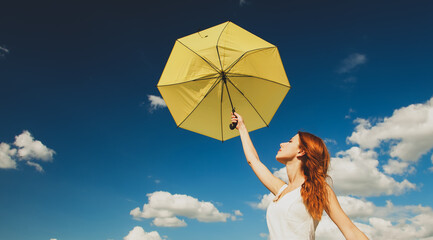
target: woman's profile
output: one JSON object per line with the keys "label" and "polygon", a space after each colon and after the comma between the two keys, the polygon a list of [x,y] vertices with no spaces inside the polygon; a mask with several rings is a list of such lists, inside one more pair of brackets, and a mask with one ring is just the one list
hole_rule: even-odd
{"label": "woman's profile", "polygon": [[292,239],[301,240],[311,240],[315,239],[315,231],[324,210],[340,230],[346,239],[368,239],[365,234],[357,228],[343,211],[332,188],[327,184],[326,180],[328,176],[327,172],[330,161],[330,157],[325,144],[320,138],[305,132],[299,132],[287,142],[279,144],[281,147],[276,156],[276,160],[285,165],[289,181],[286,183],[273,175],[265,165],[260,160],[250,138],[242,117],[235,112],[232,116],[232,123],[238,122],[236,128],[239,131],[245,155],[248,163],[264,186],[270,190],[275,196],[275,197],[268,207],[266,215],[267,223],[271,240],[288,240]]}

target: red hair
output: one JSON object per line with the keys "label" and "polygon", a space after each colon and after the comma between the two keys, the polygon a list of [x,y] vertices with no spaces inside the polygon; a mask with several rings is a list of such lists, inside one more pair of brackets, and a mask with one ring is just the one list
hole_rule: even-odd
{"label": "red hair", "polygon": [[300,142],[298,147],[306,153],[301,158],[302,163],[301,168],[305,176],[305,181],[302,185],[301,194],[304,203],[311,216],[316,220],[320,220],[323,212],[323,210],[328,210],[328,203],[327,184],[326,179],[330,177],[327,173],[330,162],[330,156],[325,144],[322,139],[312,134],[305,132],[298,131]]}

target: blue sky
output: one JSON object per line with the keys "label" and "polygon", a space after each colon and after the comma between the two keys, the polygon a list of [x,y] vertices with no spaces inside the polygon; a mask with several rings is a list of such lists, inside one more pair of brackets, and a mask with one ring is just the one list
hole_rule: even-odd
{"label": "blue sky", "polygon": [[[226,1],[174,1],[82,2],[27,1],[3,3],[0,18],[0,218],[0,238],[12,240],[33,239],[117,239],[136,240],[159,239],[182,240],[205,239],[266,239],[267,230],[264,209],[269,194],[246,164],[239,137],[222,143],[198,134],[177,128],[167,108],[161,107],[153,110],[149,96],[160,96],[156,85],[176,39],[229,20],[277,46],[292,88],[276,113],[269,127],[252,132],[251,136],[261,159],[277,176],[281,176],[281,166],[274,158],[280,143],[289,139],[299,130],[309,131],[327,140],[332,157],[331,174],[341,204],[353,221],[373,239],[384,239],[384,235],[398,239],[432,239],[433,191],[429,186],[433,181],[433,71],[433,4],[429,1]],[[317,231],[317,239],[338,239],[335,228],[325,216]],[[177,201],[183,201],[195,206],[184,210]],[[169,211],[171,218],[161,217],[161,211]],[[200,207],[206,209],[205,213],[197,212]]]}

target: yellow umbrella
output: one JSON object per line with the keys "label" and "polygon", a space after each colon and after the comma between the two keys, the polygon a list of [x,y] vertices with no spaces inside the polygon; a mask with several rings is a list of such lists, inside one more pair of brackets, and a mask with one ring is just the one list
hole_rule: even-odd
{"label": "yellow umbrella", "polygon": [[179,39],[175,43],[157,86],[178,127],[182,128],[223,141],[239,135],[238,131],[232,131],[229,127],[231,120],[230,113],[235,110],[243,116],[248,130],[252,131],[268,125],[290,88],[289,84],[277,47],[260,38],[231,22],[221,24]]}

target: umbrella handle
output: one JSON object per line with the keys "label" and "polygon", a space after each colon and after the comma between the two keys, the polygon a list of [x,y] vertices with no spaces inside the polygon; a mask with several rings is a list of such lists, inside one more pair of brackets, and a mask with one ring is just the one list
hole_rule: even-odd
{"label": "umbrella handle", "polygon": [[[234,130],[236,127],[238,123],[239,122],[233,122],[235,123],[232,122],[229,126],[231,130]],[[233,112],[233,116],[235,111],[234,108],[232,112]]]}

